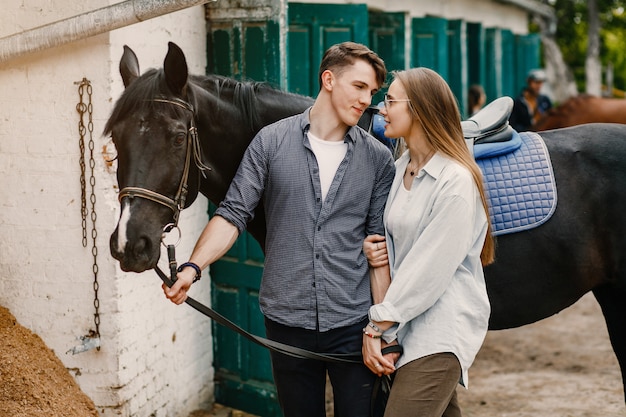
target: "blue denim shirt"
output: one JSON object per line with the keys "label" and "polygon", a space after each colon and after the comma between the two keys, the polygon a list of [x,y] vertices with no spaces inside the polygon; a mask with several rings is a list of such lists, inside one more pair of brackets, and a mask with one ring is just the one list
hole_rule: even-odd
{"label": "blue denim shirt", "polygon": [[241,233],[252,218],[256,207],[262,201],[265,209],[267,230],[265,267],[259,295],[261,310],[269,319],[288,326],[323,331],[355,324],[366,317],[372,302],[367,259],[362,252],[362,243],[367,234],[384,234],[383,216],[385,204],[395,170],[392,154],[385,146],[358,127],[350,127],[344,139],[348,146],[345,157],[339,166],[325,200],[322,200],[318,163],[306,136],[310,126],[309,111],[277,122],[262,129],[249,145],[225,198],[215,213],[235,225]]}

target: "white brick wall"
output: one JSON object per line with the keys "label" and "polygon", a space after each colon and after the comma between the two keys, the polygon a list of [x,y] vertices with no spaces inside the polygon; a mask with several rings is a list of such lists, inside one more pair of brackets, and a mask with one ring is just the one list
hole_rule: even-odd
{"label": "white brick wall", "polygon": [[[100,135],[113,104],[124,88],[117,70],[123,44],[131,46],[137,54],[143,71],[150,67],[161,67],[170,39],[185,50],[191,73],[203,73],[205,69],[205,27],[203,6],[189,9],[63,46],[27,55],[0,64],[0,179],[0,304],[10,309],[20,323],[38,334],[72,372],[84,392],[94,400],[102,416],[182,416],[212,401],[213,380],[210,321],[187,306],[174,306],[163,296],[158,277],[152,271],[141,274],[123,273],[109,254],[108,239],[119,217],[114,170],[106,167],[102,150],[109,140]],[[102,349],[73,355],[65,353],[79,342],[77,338],[94,328],[91,222],[88,216],[88,247],[83,249],[80,209],[77,84],[85,76],[93,85],[94,154],[95,160],[98,265]],[[0,15],[0,38],[105,6],[110,2],[104,0],[70,1],[32,0],[28,2],[8,2]],[[177,249],[179,262],[186,260],[199,233],[206,222],[206,202],[202,197],[180,218],[184,241]],[[209,303],[208,282],[205,278],[191,296]]]}

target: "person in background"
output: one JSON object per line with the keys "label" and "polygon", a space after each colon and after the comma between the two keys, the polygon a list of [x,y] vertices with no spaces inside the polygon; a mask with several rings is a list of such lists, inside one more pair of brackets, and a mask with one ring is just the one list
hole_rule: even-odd
{"label": "person in background", "polygon": [[529,72],[526,80],[527,84],[520,94],[514,101],[513,109],[509,118],[509,123],[516,131],[520,132],[534,130],[536,125],[546,116],[548,110],[552,108],[552,103],[549,97],[540,93],[542,87],[547,78],[543,70],[536,69]]}
{"label": "person in background", "polygon": [[[455,97],[441,76],[426,67],[395,72],[381,113],[386,120],[385,134],[392,137],[404,137],[408,149],[396,162],[396,172],[386,205],[384,217],[386,237],[381,235],[368,236],[363,245],[370,264],[378,268],[385,264],[389,267],[392,280],[382,302],[374,304],[369,311],[370,321],[363,331],[363,362],[377,375],[396,373],[385,411],[385,417],[460,417],[461,413],[457,399],[456,388],[459,383],[468,387],[468,370],[481,346],[487,331],[490,309],[482,267],[494,260],[494,243],[490,231],[489,213],[480,171],[469,152],[463,137],[460,114]],[[396,340],[405,350],[395,365],[381,353],[381,342]]]}
{"label": "person in background", "polygon": [[486,103],[486,95],[484,90],[482,86],[478,84],[474,84],[469,87],[468,92],[468,105],[467,110],[469,117],[470,117],[477,113]]}
{"label": "person in background", "polygon": [[[252,218],[258,205],[264,203],[267,230],[264,269],[259,295],[260,308],[265,317],[266,334],[269,339],[315,352],[332,353],[353,353],[362,350],[362,328],[368,323],[367,314],[372,302],[380,302],[388,281],[388,272],[378,281],[375,268],[369,268],[361,245],[366,236],[384,232],[382,214],[394,172],[393,157],[385,146],[356,125],[372,98],[385,82],[386,70],[383,60],[364,45],[346,42],[331,47],[324,53],[319,70],[320,90],[314,104],[303,113],[281,120],[262,129],[249,145],[226,195],[201,235],[186,266],[177,275],[178,281],[170,288],[163,286],[166,297],[176,304],[184,303],[193,280],[202,270],[225,254]],[[285,417],[325,417],[325,390],[327,373],[333,387],[335,414],[349,417],[368,417],[375,376],[362,363],[348,364],[297,358],[271,351],[272,368],[280,405]]]}

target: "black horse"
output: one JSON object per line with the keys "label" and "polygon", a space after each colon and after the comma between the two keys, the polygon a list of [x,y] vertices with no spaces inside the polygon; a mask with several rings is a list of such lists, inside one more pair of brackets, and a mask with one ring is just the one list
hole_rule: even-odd
{"label": "black horse", "polygon": [[[312,104],[312,99],[280,91],[263,84],[241,82],[218,76],[189,76],[183,51],[170,42],[163,69],[151,69],[141,76],[135,54],[126,46],[120,64],[120,71],[126,88],[105,127],[105,134],[111,134],[118,153],[118,180],[122,210],[119,223],[110,240],[111,253],[125,271],[141,272],[156,266],[160,253],[160,244],[164,227],[176,221],[179,209],[189,206],[200,192],[217,205],[222,200],[248,144],[261,127],[282,118],[302,111]],[[495,330],[522,326],[553,315],[571,305],[589,291],[593,292],[603,311],[613,348],[617,356],[626,386],[626,220],[622,211],[626,206],[626,125],[596,124],[543,132],[542,136],[549,150],[558,187],[558,205],[552,217],[544,225],[527,231],[499,236],[497,240],[496,262],[484,270],[492,309],[490,329]],[[248,230],[263,245],[265,233],[263,213],[259,212]]]}

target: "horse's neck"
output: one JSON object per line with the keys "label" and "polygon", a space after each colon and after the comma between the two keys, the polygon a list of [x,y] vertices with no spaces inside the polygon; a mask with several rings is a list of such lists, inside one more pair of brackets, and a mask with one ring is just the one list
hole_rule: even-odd
{"label": "horse's neck", "polygon": [[258,111],[264,126],[287,117],[302,113],[304,110],[313,105],[313,99],[309,97],[285,92],[267,87],[259,89],[257,96]]}
{"label": "horse's neck", "polygon": [[207,77],[190,84],[196,99],[198,133],[200,138],[203,158],[213,169],[201,183],[201,192],[215,203],[222,200],[240,162],[245,150],[260,128],[283,118],[300,113],[314,102],[311,98],[287,93],[264,86],[247,90],[246,94],[252,94],[248,97],[241,95],[243,91],[235,91],[236,88],[249,88],[250,84],[239,84],[235,82],[221,82],[220,79]]}

